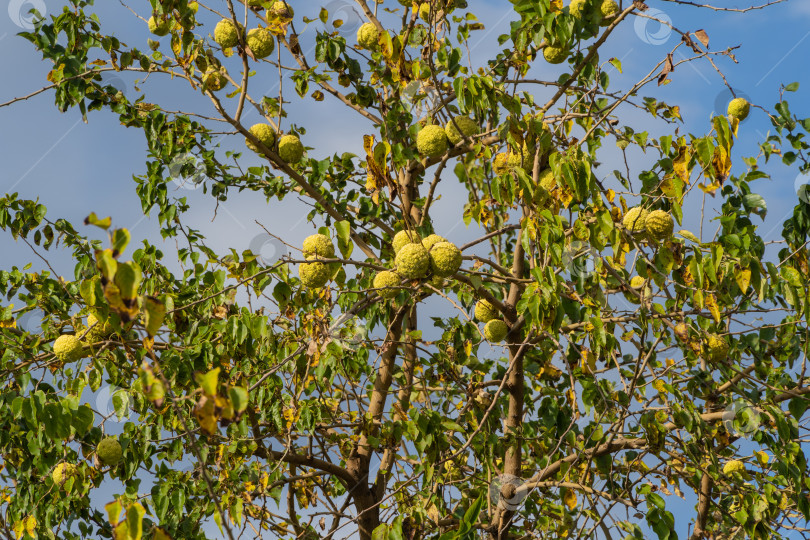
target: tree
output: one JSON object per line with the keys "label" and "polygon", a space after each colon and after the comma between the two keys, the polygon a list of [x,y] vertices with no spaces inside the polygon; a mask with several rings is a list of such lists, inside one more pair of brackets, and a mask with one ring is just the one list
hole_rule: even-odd
{"label": "tree", "polygon": [[[799,200],[777,247],[768,249],[756,226],[767,209],[754,188],[772,157],[805,172],[809,120],[794,117],[782,92],[769,116],[774,130],[754,157],[731,160],[750,103],[735,99],[726,115],[715,115],[706,135],[683,135],[679,106],[641,95],[669,82],[686,62],[715,63],[734,49],[709,49],[705,31],[676,29],[682,61],[668,53],[650,74],[626,89],[611,84],[607,67],[623,68],[618,60],[599,56],[604,44],[646,15],[646,2],[513,0],[510,33],[500,37],[501,48],[476,66],[465,45],[484,26],[461,1],[355,3],[363,24],[348,34],[323,7],[319,19],[335,24],[318,31],[308,52],[299,39],[308,3],[151,0],[148,47],[123,43],[92,11],[93,0],[71,0],[63,11],[22,34],[52,65],[47,88],[59,110],[108,111],[146,136],[147,173],[133,178],[145,214],[157,214],[163,239],[138,238],[93,212],[82,226],[48,216],[42,204],[7,193],[0,206],[0,228],[42,252],[68,249],[76,265],[70,278],[24,266],[0,273],[2,376],[0,449],[3,459],[3,529],[7,537],[205,539],[217,526],[224,537],[345,538],[646,538],[677,538],[673,506],[692,506],[690,538],[766,538],[808,533],[810,494],[802,424],[808,406],[806,365],[809,205]],[[187,221],[189,202],[170,189],[173,176],[197,182],[219,202],[242,190],[276,202],[292,196],[308,201],[317,233],[270,265],[253,251],[216,253]],[[329,156],[307,146],[307,127],[287,116],[288,101],[299,98],[348,107],[367,120],[368,133],[347,133],[346,152]],[[432,214],[440,194],[453,194],[452,210],[481,236],[460,247],[446,241]],[[165,78],[184,103],[204,95],[207,105],[179,112],[149,101],[148,79]],[[113,384],[116,415],[130,417],[119,434],[81,394]],[[703,199],[716,209],[715,231],[674,231]],[[131,72],[144,81],[144,97],[132,100],[101,78],[111,72]],[[261,72],[278,73],[282,85],[274,95],[261,95],[251,78]],[[655,133],[630,124],[620,113],[633,108],[649,114]],[[629,156],[627,170],[597,177],[599,163]],[[536,79],[532,66],[559,65],[559,78]],[[17,324],[36,309],[45,314],[36,332]],[[242,153],[220,149],[221,132],[247,146]],[[106,244],[88,238],[95,226],[109,232]],[[242,121],[251,107],[264,117],[255,126]],[[652,159],[649,169],[638,164],[639,149]]]}

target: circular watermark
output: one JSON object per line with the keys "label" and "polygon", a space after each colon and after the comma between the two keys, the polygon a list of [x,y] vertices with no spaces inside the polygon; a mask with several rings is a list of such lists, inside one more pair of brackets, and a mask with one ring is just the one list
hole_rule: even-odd
{"label": "circular watermark", "polygon": [[46,316],[43,310],[36,308],[21,315],[17,318],[16,325],[19,330],[31,334],[40,334],[42,331],[42,323]]}
{"label": "circular watermark", "polygon": [[363,14],[359,11],[354,2],[343,0],[334,0],[324,7],[328,13],[328,17],[324,24],[326,31],[331,32],[336,32],[341,35],[346,36],[354,35],[364,20]]}
{"label": "circular watermark", "polygon": [[8,7],[8,13],[10,18],[15,25],[25,30],[32,30],[36,27],[34,23],[38,17],[31,11],[36,10],[40,16],[44,17],[47,11],[46,5],[44,0],[10,0]]}
{"label": "circular watermark", "polygon": [[761,425],[761,416],[757,408],[742,400],[736,400],[728,405],[723,413],[722,420],[727,433],[735,435],[739,437],[746,437],[757,431]]}
{"label": "circular watermark", "polygon": [[521,479],[513,475],[508,474],[498,475],[490,484],[489,489],[490,501],[501,510],[514,511],[519,509],[526,497],[527,492],[518,490],[525,482]]}
{"label": "circular watermark", "polygon": [[368,338],[368,330],[361,320],[357,317],[352,317],[330,329],[330,338],[345,350],[356,350],[362,346]]}
{"label": "circular watermark", "polygon": [[289,253],[286,245],[281,240],[266,233],[262,233],[254,237],[249,244],[249,249],[256,257],[257,262],[263,266],[268,267],[279,261]]}
{"label": "circular watermark", "polygon": [[104,72],[101,76],[101,85],[104,87],[113,87],[118,92],[119,92],[129,99],[129,87],[122,77],[117,72],[111,71],[113,72]]}
{"label": "circular watermark", "polygon": [[647,44],[657,46],[665,44],[669,39],[672,33],[672,19],[666,12],[652,8],[645,11],[643,15],[637,15],[634,24],[634,29],[636,34],[640,40]]}
{"label": "circular watermark", "polygon": [[95,410],[104,417],[106,421],[123,422],[129,419],[131,414],[130,406],[131,402],[131,397],[128,390],[112,385],[105,385],[95,394]]}
{"label": "circular watermark", "polygon": [[572,280],[583,280],[595,272],[595,254],[590,246],[586,243],[579,241],[572,241],[565,249],[562,256],[562,263],[564,268],[566,268]]}
{"label": "circular watermark", "polygon": [[[732,87],[733,88],[726,88],[717,95],[714,102],[714,109],[709,117],[716,116],[726,116],[729,103],[736,98],[742,98],[750,102],[749,95],[740,89]],[[746,122],[748,118],[740,120],[740,124]]]}
{"label": "circular watermark", "polygon": [[186,153],[174,157],[168,166],[168,170],[173,183],[181,189],[190,190],[196,190],[203,186],[204,182],[207,179],[204,161],[199,157],[191,153]]}
{"label": "circular watermark", "polygon": [[417,81],[412,81],[403,88],[400,99],[404,106],[416,120],[428,115],[437,110],[441,103],[441,97],[438,91],[433,86]]}
{"label": "circular watermark", "polygon": [[797,175],[794,181],[794,189],[799,199],[800,200],[805,203],[810,203],[810,171]]}

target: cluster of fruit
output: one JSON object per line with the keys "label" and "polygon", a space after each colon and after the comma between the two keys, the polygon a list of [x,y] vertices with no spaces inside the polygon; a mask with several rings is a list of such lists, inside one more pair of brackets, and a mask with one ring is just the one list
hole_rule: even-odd
{"label": "cluster of fruit", "polygon": [[[281,136],[278,140],[278,147],[277,152],[279,156],[284,162],[292,164],[300,162],[303,157],[305,149],[298,136],[291,134]],[[273,149],[276,141],[276,134],[271,125],[264,123],[260,123],[252,126],[248,131],[266,147]],[[261,154],[261,149],[249,139],[245,139],[247,147],[257,153]]]}

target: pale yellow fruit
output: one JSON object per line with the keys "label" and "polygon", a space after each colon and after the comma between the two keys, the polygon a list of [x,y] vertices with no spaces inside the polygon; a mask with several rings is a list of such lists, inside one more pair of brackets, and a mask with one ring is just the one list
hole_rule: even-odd
{"label": "pale yellow fruit", "polygon": [[65,362],[70,362],[78,360],[83,356],[83,346],[81,341],[74,335],[61,335],[55,341],[53,347],[53,351],[58,360]]}
{"label": "pale yellow fruit", "polygon": [[641,232],[645,231],[646,225],[646,220],[648,215],[648,211],[641,207],[634,207],[629,209],[623,218],[622,223],[627,230],[631,232]]}
{"label": "pale yellow fruit", "polygon": [[710,334],[707,338],[702,353],[705,360],[712,362],[721,362],[727,359],[729,350],[728,342],[722,337],[716,334]]}
{"label": "pale yellow fruit", "polygon": [[[249,129],[250,133],[256,137],[263,144],[272,150],[275,140],[275,133],[272,127],[269,124],[261,123],[259,124],[255,124]],[[246,146],[250,149],[257,153],[262,153],[258,146],[248,139],[246,137]]]}
{"label": "pale yellow fruit", "polygon": [[422,128],[417,136],[417,149],[420,155],[427,157],[437,157],[442,155],[448,150],[448,140],[445,131],[441,126],[435,125],[429,125]]}
{"label": "pale yellow fruit", "polygon": [[486,323],[499,317],[500,313],[490,302],[484,299],[482,299],[476,302],[474,312],[474,317],[481,322]]}
{"label": "pale yellow fruit", "polygon": [[401,279],[399,275],[395,272],[385,270],[387,271],[382,271],[375,275],[373,282],[373,287],[381,290],[377,291],[382,298],[393,298],[399,293],[401,289],[393,288],[399,286]]}
{"label": "pale yellow fruit", "polygon": [[674,222],[672,216],[667,212],[663,210],[654,210],[648,214],[645,220],[645,226],[648,236],[656,240],[661,241],[670,238],[672,234],[674,226]]}
{"label": "pale yellow fruit", "polygon": [[504,340],[509,330],[508,326],[503,320],[495,319],[486,323],[483,330],[484,337],[491,343],[499,343]]}
{"label": "pale yellow fruit", "polygon": [[404,246],[408,244],[421,242],[417,233],[410,231],[402,230],[395,234],[392,240],[392,246],[395,254],[399,252]]}
{"label": "pale yellow fruit", "polygon": [[397,273],[407,279],[416,279],[425,277],[430,267],[430,257],[427,250],[421,244],[409,243],[400,249],[395,258]]}
{"label": "pale yellow fruit", "polygon": [[748,116],[750,109],[750,103],[743,98],[734,98],[729,104],[727,110],[728,115],[736,118],[740,121],[744,120]]}
{"label": "pale yellow fruit", "polygon": [[357,32],[356,36],[358,45],[363,48],[372,51],[377,49],[379,45],[378,40],[379,36],[379,32],[376,26],[372,23],[368,22],[361,25]]}

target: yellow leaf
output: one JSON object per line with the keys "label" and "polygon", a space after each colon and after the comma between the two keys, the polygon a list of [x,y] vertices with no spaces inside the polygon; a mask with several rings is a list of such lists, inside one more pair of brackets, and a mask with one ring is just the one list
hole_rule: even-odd
{"label": "yellow leaf", "polygon": [[742,293],[745,293],[748,288],[750,284],[751,276],[751,269],[747,268],[735,270],[735,279]]}
{"label": "yellow leaf", "polygon": [[589,350],[583,348],[581,354],[581,367],[583,372],[587,374],[593,374],[596,368],[596,358],[594,354]]}
{"label": "yellow leaf", "polygon": [[608,189],[607,192],[607,199],[609,203],[613,203],[613,201],[615,197],[616,194],[614,190],[610,189]]}
{"label": "yellow leaf", "polygon": [[550,12],[557,12],[562,10],[563,8],[563,4],[562,0],[551,0],[550,3],[550,9],[549,7]]}
{"label": "yellow leaf", "polygon": [[721,323],[721,314],[715,297],[713,293],[708,293],[705,298],[705,302],[706,306],[709,310],[717,323]]}
{"label": "yellow leaf", "polygon": [[36,529],[37,522],[35,517],[29,514],[24,520],[24,527],[27,534],[32,537],[36,538],[36,533],[35,529]]}
{"label": "yellow leaf", "polygon": [[689,163],[691,159],[691,155],[688,146],[680,146],[678,156],[673,161],[673,168],[677,176],[686,184],[688,184],[691,176],[691,171],[689,167]]}
{"label": "yellow leaf", "polygon": [[660,379],[658,379],[652,383],[652,385],[659,393],[666,394],[668,393],[664,381]]}
{"label": "yellow leaf", "polygon": [[157,526],[154,530],[153,535],[153,540],[173,540],[171,536],[162,529],[158,527]]}
{"label": "yellow leaf", "polygon": [[762,466],[766,466],[769,461],[769,457],[767,453],[763,451],[754,451],[753,453],[757,460],[760,464]]}
{"label": "yellow leaf", "polygon": [[575,492],[571,489],[567,489],[563,497],[563,500],[569,510],[573,510],[577,505],[577,497]]}

